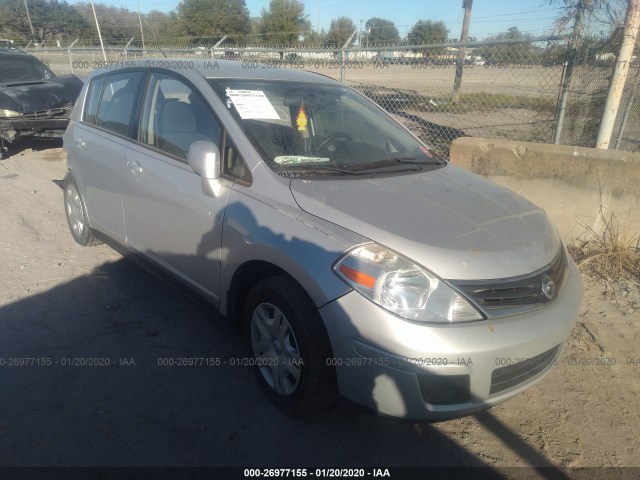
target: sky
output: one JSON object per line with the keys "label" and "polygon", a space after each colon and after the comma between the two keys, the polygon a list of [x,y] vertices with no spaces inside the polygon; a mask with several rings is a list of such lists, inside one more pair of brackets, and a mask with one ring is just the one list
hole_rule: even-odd
{"label": "sky", "polygon": [[[328,30],[331,20],[341,16],[348,16],[358,27],[362,19],[362,26],[371,16],[393,20],[403,38],[418,19],[443,21],[449,30],[451,38],[459,37],[462,24],[463,11],[462,0],[303,0],[308,15],[313,27]],[[538,36],[552,33],[554,20],[558,15],[560,10],[557,4],[550,6],[548,0],[474,0],[471,20],[470,35],[480,39],[490,35],[507,31],[509,27],[517,26],[520,31]],[[138,5],[143,13],[154,9],[167,12],[175,8],[180,0],[101,0],[101,3],[125,7],[135,11]],[[245,0],[251,16],[259,16],[262,9],[268,6],[270,0]]]}
{"label": "sky", "polygon": [[[357,26],[371,17],[379,17],[393,20],[403,38],[418,19],[442,21],[446,24],[452,38],[459,37],[463,18],[462,0],[304,0],[309,18],[315,28],[319,22],[319,27],[328,30],[331,20],[343,15],[352,19]],[[545,0],[474,0],[471,20],[470,35],[479,38],[506,31],[513,26],[517,26],[520,31],[540,35],[551,33],[554,19],[560,10],[555,6],[549,6]],[[266,4],[266,0],[247,0],[247,5],[252,14],[259,14],[261,8]]]}

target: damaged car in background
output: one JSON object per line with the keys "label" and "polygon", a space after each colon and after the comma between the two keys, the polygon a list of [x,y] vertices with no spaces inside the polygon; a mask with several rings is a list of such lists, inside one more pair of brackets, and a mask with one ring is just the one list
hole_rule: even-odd
{"label": "damaged car in background", "polygon": [[37,58],[7,44],[1,44],[0,49],[0,159],[10,143],[21,137],[61,138],[65,131],[73,105],[83,85],[82,81],[74,75],[57,76],[43,63]]}

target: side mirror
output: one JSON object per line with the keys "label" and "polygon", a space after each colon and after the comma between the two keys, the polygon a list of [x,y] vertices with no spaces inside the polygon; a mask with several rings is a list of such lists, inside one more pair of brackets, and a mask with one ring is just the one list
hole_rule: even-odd
{"label": "side mirror", "polygon": [[204,194],[215,198],[220,195],[223,186],[220,178],[221,172],[221,158],[219,149],[215,144],[205,141],[195,141],[190,145],[187,157],[187,161],[195,173],[201,177],[201,186]]}
{"label": "side mirror", "polygon": [[195,141],[190,145],[187,157],[187,161],[194,171],[203,178],[208,179],[217,179],[220,175],[220,152],[218,147],[213,143],[205,141]]}

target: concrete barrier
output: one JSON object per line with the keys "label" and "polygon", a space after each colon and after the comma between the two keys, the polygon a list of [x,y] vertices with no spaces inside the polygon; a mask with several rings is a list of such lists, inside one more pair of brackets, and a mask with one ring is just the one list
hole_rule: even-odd
{"label": "concrete barrier", "polygon": [[463,137],[455,140],[451,146],[450,155],[452,163],[481,175],[520,194],[545,210],[567,243],[584,235],[587,226],[600,233],[604,228],[604,219],[609,219],[613,213],[619,224],[632,232],[640,232],[640,154],[611,150],[601,150],[588,148],[479,138]]}

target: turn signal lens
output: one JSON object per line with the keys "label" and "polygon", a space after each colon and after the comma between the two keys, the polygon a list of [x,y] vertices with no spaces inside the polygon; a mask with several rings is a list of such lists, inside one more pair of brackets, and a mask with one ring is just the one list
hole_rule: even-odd
{"label": "turn signal lens", "polygon": [[334,266],[334,271],[355,290],[381,307],[408,320],[426,323],[449,323],[474,321],[484,319],[483,315],[463,296],[452,287],[429,271],[397,253],[377,244],[367,244],[353,249],[345,254]]}

